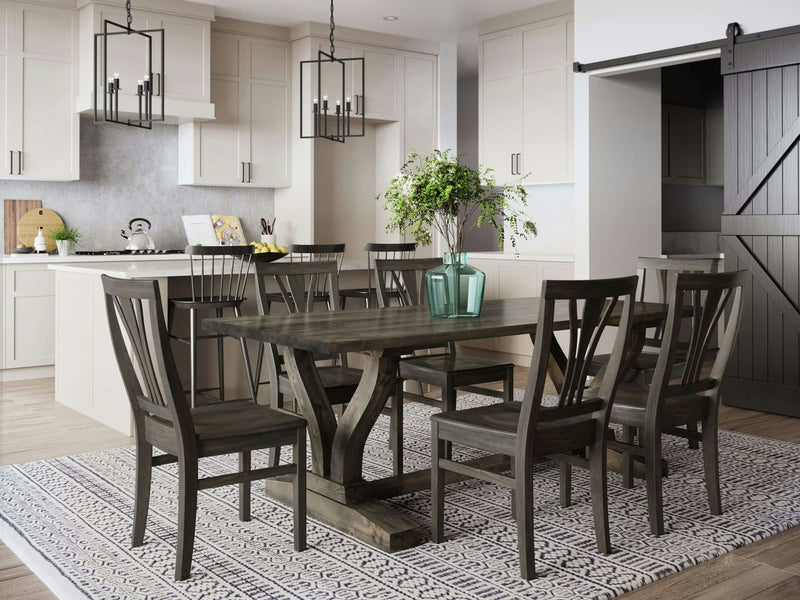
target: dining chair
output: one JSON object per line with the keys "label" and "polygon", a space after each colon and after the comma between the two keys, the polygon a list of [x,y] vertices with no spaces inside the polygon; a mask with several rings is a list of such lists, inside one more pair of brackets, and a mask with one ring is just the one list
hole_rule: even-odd
{"label": "dining chair", "polygon": [[[504,399],[504,403],[513,400],[513,363],[457,353],[455,344],[449,344],[445,352],[415,356],[414,352],[425,348],[409,347],[404,354],[410,355],[400,359],[398,366],[397,391],[394,397],[403,401],[392,400],[391,411],[393,427],[392,445],[395,474],[401,474],[403,467],[403,402],[408,400],[436,407],[446,411],[455,410],[458,389]],[[431,269],[442,264],[442,258],[415,258],[411,259],[375,260],[375,267],[379,306],[386,307],[395,298],[401,306],[428,304],[424,273]],[[422,393],[422,384],[437,386],[441,389],[441,398],[431,398]],[[419,394],[403,390],[404,382],[410,380],[420,383]],[[487,388],[475,384],[484,384],[500,381],[504,384],[501,390]],[[446,451],[449,457],[450,447],[448,443]]]}
{"label": "dining chair", "polygon": [[[321,304],[313,295],[314,290],[325,289],[330,295],[330,302],[323,305],[325,310],[340,311],[340,303],[337,278],[338,264],[334,261],[289,262],[277,261],[272,263],[256,263],[256,287],[259,312],[264,315],[269,305],[267,299],[270,294],[279,296],[290,314],[313,312]],[[263,366],[266,362],[269,381],[269,401],[272,408],[283,408],[283,397],[296,398],[291,381],[284,367],[283,358],[277,345],[264,342],[260,346],[257,360],[254,386],[257,392]],[[343,405],[350,401],[361,379],[362,370],[345,366],[346,360],[341,357],[318,356],[314,359],[321,360],[339,359],[337,364],[317,367],[320,377],[331,405]],[[278,288],[279,292],[268,292],[270,281]],[[273,453],[272,464],[277,464],[279,449]]]}
{"label": "dining chair", "polygon": [[[253,253],[253,246],[187,246],[184,253],[188,256],[191,272],[191,297],[169,298],[167,328],[171,338],[189,345],[190,361],[190,379],[188,391],[192,408],[197,407],[197,397],[201,396],[214,401],[225,401],[224,354],[224,336],[217,334],[198,335],[198,312],[202,310],[213,311],[218,318],[224,316],[224,311],[230,309],[237,317],[241,315],[241,306],[246,299],[244,293]],[[217,363],[218,385],[197,389],[197,342],[203,340],[217,340]],[[189,315],[189,333],[187,337],[174,334],[175,310],[187,311]],[[248,349],[244,339],[239,339],[248,383],[252,381]],[[255,391],[251,384],[249,388],[251,400],[255,401]],[[217,398],[208,393],[217,390]]]}
{"label": "dining chair", "polygon": [[[175,580],[184,580],[190,576],[195,532],[199,490],[233,484],[239,484],[239,519],[250,521],[251,481],[292,474],[294,481],[294,548],[298,551],[306,549],[306,421],[299,416],[245,401],[232,401],[196,407],[188,405],[178,374],[165,324],[158,281],[118,279],[102,275],[111,340],[133,415],[136,444],[136,466],[132,546],[137,547],[143,544],[148,512],[153,467],[178,462],[178,526]],[[251,470],[251,451],[282,445],[293,445],[293,463],[276,467]],[[239,454],[239,470],[235,473],[199,478],[198,459],[232,453]],[[153,457],[153,447],[165,452]]]}
{"label": "dining chair", "polygon": [[[340,289],[341,306],[344,310],[348,298],[362,300],[367,308],[377,304],[377,290],[373,280],[373,272],[375,260],[409,259],[414,257],[416,251],[417,243],[368,243],[363,247],[367,254],[367,288],[356,288]],[[398,298],[400,293],[396,290],[390,288],[389,297]]]}
{"label": "dining chair", "polygon": [[[444,538],[444,470],[496,483],[512,490],[512,510],[517,522],[519,560],[521,576],[525,580],[535,578],[533,481],[534,461],[545,457],[589,469],[594,524],[598,551],[606,555],[611,551],[607,505],[606,432],[620,367],[630,331],[637,276],[613,279],[580,281],[543,281],[530,373],[522,401],[488,405],[470,409],[444,412],[432,416],[431,486],[432,490],[432,542],[441,543]],[[542,403],[556,314],[569,314],[569,340],[563,384],[556,407],[543,407]],[[587,389],[584,384],[592,358],[613,311],[622,302],[622,317],[618,327],[608,368],[600,388]],[[511,457],[511,476],[485,471],[444,456],[447,441]],[[579,456],[588,446],[588,459]]]}
{"label": "dining chair", "polygon": [[[306,263],[335,261],[337,278],[342,267],[346,243],[334,243],[332,244],[291,244],[287,247],[288,253],[287,258],[289,262]],[[327,278],[319,278],[313,290],[313,296],[317,302],[325,302],[330,311],[330,294],[326,288]],[[271,303],[276,302],[280,305],[284,305],[284,298],[277,292],[270,292],[263,298],[265,310],[263,314],[269,315],[271,311]]]}
{"label": "dining chair", "polygon": [[[746,279],[744,271],[723,273],[673,273],[670,277],[669,309],[652,383],[648,386],[632,383],[621,384],[611,411],[611,423],[623,425],[622,442],[610,441],[609,447],[623,453],[623,487],[630,488],[633,484],[633,456],[644,459],[648,502],[648,515],[651,532],[657,536],[664,533],[662,486],[662,435],[666,433],[702,442],[706,489],[712,515],[722,514],[719,482],[717,433],[720,389],[738,331],[742,307],[742,290]],[[679,379],[672,380],[672,369],[679,355],[678,340],[688,295],[692,312],[692,328]],[[712,342],[714,326],[722,331],[722,341],[708,376],[703,374],[704,354]],[[687,429],[678,426],[693,423],[695,427]],[[701,424],[702,432],[697,432],[697,424]],[[726,321],[725,316],[726,308],[730,310]]]}

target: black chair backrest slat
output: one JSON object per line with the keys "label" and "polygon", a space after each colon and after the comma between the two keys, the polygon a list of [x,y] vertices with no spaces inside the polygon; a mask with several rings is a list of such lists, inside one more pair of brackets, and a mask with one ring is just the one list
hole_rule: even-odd
{"label": "black chair backrest slat", "polygon": [[381,307],[389,306],[393,294],[398,297],[401,306],[411,306],[427,304],[427,293],[424,276],[427,271],[443,264],[442,258],[410,258],[402,259],[375,260],[375,267],[378,302]]}

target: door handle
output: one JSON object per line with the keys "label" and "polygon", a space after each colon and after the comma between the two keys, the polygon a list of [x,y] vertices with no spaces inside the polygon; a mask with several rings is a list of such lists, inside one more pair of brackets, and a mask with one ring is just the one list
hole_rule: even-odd
{"label": "door handle", "polygon": [[245,183],[245,162],[241,162],[241,178],[240,182],[243,183]]}
{"label": "door handle", "polygon": [[517,175],[521,175],[520,161],[521,159],[521,153],[516,153],[516,173]]}
{"label": "door handle", "polygon": [[247,178],[247,183],[251,183],[252,181],[252,163],[248,161],[247,166],[247,171],[248,175]]}
{"label": "door handle", "polygon": [[21,175],[23,167],[22,166],[22,158],[23,154],[22,151],[18,151],[18,170],[17,175]]}

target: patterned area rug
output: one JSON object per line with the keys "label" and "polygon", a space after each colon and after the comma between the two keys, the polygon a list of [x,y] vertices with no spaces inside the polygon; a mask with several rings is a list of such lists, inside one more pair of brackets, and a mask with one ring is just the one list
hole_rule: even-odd
{"label": "patterned area rug", "polygon": [[[707,512],[700,451],[688,449],[685,439],[666,437],[665,452],[671,472],[664,485],[667,534],[657,539],[649,535],[643,482],[624,490],[616,473],[609,476],[610,523],[614,552],[607,557],[596,553],[587,477],[581,469],[574,470],[573,506],[562,510],[558,505],[558,470],[546,464],[537,468],[535,526],[538,579],[526,583],[518,577],[515,525],[510,516],[508,491],[477,480],[451,485],[446,490],[446,543],[425,545],[392,554],[384,553],[313,520],[309,520],[309,551],[293,553],[290,510],[253,489],[253,521],[243,524],[237,520],[237,492],[234,486],[201,492],[192,579],[174,583],[177,477],[175,465],[155,469],[145,546],[130,548],[134,459],[132,447],[4,467],[0,492],[0,535],[61,598],[237,599],[241,598],[362,599],[610,598],[800,523],[800,445],[724,431],[720,433],[724,515],[715,518]],[[429,407],[409,403],[406,412],[406,470],[429,465]],[[365,477],[369,479],[390,474],[390,454],[387,447],[388,421],[382,416],[370,438],[365,459]],[[392,499],[391,504],[429,527],[430,494],[423,492]],[[221,457],[200,463],[205,476],[219,474],[233,468],[234,457]],[[488,399],[472,395],[460,400],[460,408],[480,404]]]}

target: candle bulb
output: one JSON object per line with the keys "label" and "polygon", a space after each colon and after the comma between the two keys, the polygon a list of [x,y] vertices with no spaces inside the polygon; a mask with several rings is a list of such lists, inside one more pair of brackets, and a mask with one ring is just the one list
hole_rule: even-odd
{"label": "candle bulb", "polygon": [[350,112],[351,110],[351,98],[349,97],[347,97],[345,107],[347,112]]}
{"label": "candle bulb", "polygon": [[137,83],[137,94],[141,96],[143,92],[143,80],[138,80]]}
{"label": "candle bulb", "polygon": [[120,85],[119,73],[114,73],[113,80],[114,87],[115,91],[120,89]]}
{"label": "candle bulb", "polygon": [[323,96],[323,110],[326,111],[328,110],[328,98],[327,96]]}

